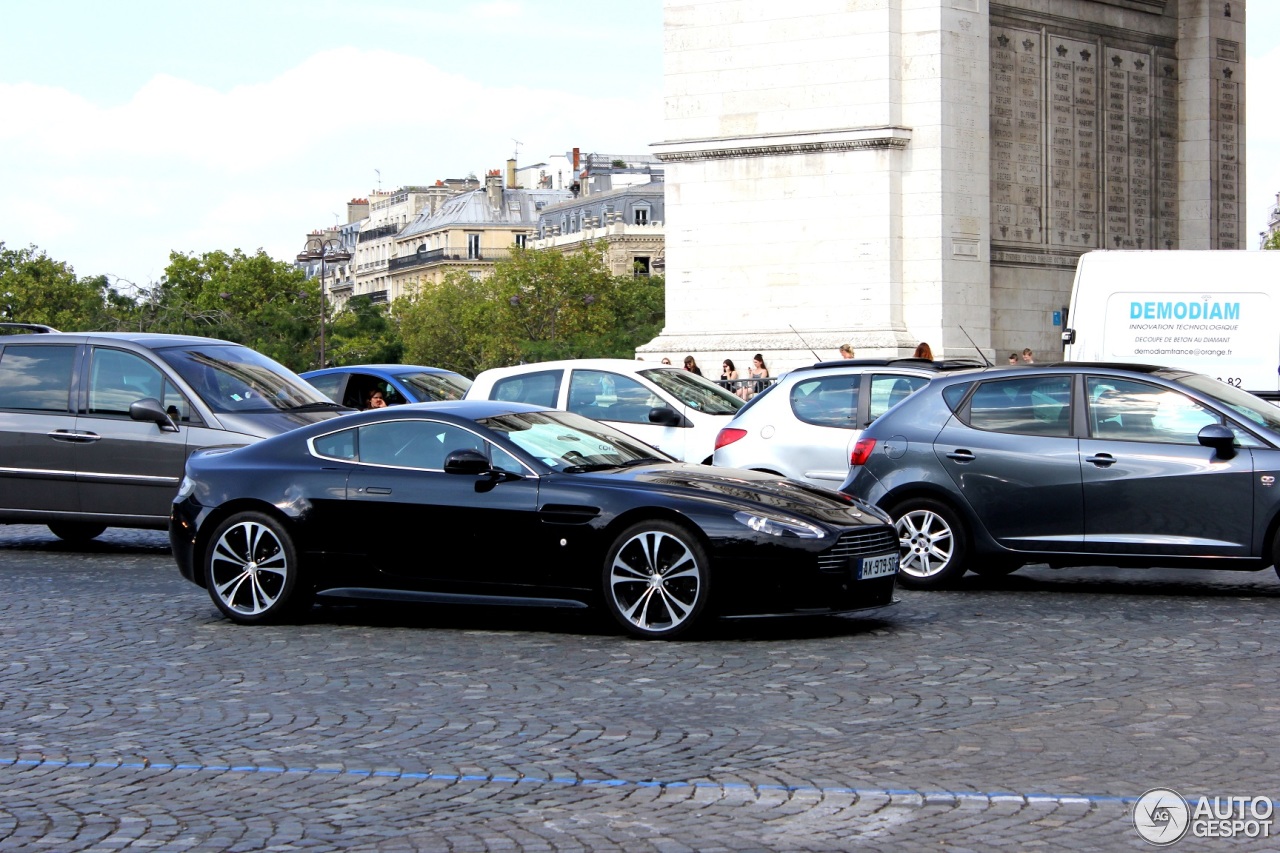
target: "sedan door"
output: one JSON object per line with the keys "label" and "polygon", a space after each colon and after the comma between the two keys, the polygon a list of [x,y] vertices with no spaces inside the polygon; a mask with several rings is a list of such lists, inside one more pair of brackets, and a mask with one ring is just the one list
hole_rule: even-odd
{"label": "sedan door", "polygon": [[958,418],[951,418],[935,440],[936,456],[989,534],[1002,546],[1024,552],[1077,551],[1083,538],[1084,520],[1078,440],[1071,436],[1071,375],[1040,375],[987,381],[979,385]]}
{"label": "sedan door", "polygon": [[423,419],[382,421],[358,427],[358,465],[347,480],[347,501],[354,521],[352,535],[364,537],[378,569],[388,575],[411,579],[419,586],[446,591],[492,593],[497,585],[518,587],[531,579],[530,564],[545,559],[545,554],[530,558],[538,528],[538,479],[532,476],[465,475],[444,473],[444,461],[452,450],[478,450],[493,459],[499,451],[473,431],[453,423]]}
{"label": "sedan door", "polygon": [[1197,441],[1199,430],[1209,424],[1223,424],[1225,418],[1177,390],[1146,382],[1099,376],[1086,377],[1090,436],[1080,442],[1085,512],[1085,537],[1088,550],[1100,553],[1187,556],[1251,556],[1253,532],[1253,456],[1245,449],[1226,459]]}

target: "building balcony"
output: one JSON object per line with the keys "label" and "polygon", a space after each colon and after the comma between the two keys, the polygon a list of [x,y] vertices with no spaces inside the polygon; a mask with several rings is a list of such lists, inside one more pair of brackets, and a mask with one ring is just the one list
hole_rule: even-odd
{"label": "building balcony", "polygon": [[467,249],[442,248],[431,250],[419,250],[411,255],[390,259],[388,266],[389,272],[394,272],[415,268],[448,263],[469,264],[489,264],[510,259],[513,253],[511,248],[467,250]]}

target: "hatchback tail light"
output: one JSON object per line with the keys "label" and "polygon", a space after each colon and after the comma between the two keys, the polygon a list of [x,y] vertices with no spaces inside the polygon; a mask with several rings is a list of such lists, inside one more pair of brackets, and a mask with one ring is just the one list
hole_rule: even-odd
{"label": "hatchback tail light", "polygon": [[720,430],[715,441],[715,449],[717,450],[739,440],[747,435],[747,431],[736,428],[729,428],[727,427]]}
{"label": "hatchback tail light", "polygon": [[851,466],[859,466],[864,465],[874,449],[877,441],[873,438],[862,438],[857,441],[851,453],[850,462]]}

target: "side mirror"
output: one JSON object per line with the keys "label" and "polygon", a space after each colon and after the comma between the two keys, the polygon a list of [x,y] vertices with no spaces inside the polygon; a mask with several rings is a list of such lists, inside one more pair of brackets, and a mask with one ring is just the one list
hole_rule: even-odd
{"label": "side mirror", "polygon": [[1212,448],[1217,452],[1218,456],[1225,460],[1233,458],[1236,454],[1234,433],[1226,426],[1219,424],[1208,424],[1198,432],[1198,440],[1200,445]]}
{"label": "side mirror", "polygon": [[476,475],[489,473],[491,469],[488,459],[480,452],[473,450],[454,450],[447,455],[444,465],[444,472],[451,474]]}
{"label": "side mirror", "polygon": [[164,409],[158,399],[147,397],[130,404],[129,412],[130,418],[136,421],[154,423],[163,431],[179,432],[178,427],[174,421]]}
{"label": "side mirror", "polygon": [[678,427],[682,425],[683,419],[679,413],[669,407],[663,406],[650,408],[648,419],[650,423],[665,426]]}

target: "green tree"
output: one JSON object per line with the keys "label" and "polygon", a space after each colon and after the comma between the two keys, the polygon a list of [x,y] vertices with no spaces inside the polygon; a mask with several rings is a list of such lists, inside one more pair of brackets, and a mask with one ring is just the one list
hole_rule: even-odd
{"label": "green tree", "polygon": [[369,296],[357,296],[349,299],[342,309],[334,315],[330,324],[327,360],[336,365],[383,363],[399,363],[403,357],[404,345],[398,329],[389,317],[386,305],[373,303]]}
{"label": "green tree", "polygon": [[1269,233],[1262,245],[1263,250],[1275,250],[1280,249],[1280,229]]}
{"label": "green tree", "polygon": [[470,376],[492,367],[562,358],[631,357],[636,347],[658,334],[663,324],[664,290],[662,278],[611,276],[598,249],[571,256],[552,251],[516,250],[510,260],[497,263],[490,277],[479,281],[458,272],[396,303],[393,315],[399,323],[408,361],[453,369]]}
{"label": "green tree", "polygon": [[260,249],[252,256],[237,249],[230,253],[218,250],[199,255],[173,252],[161,282],[149,291],[142,307],[143,321],[150,330],[217,337],[241,343],[263,353],[296,371],[320,367],[319,344],[320,305],[318,281],[306,280],[301,270],[286,262],[274,260]]}
{"label": "green tree", "polygon": [[135,309],[133,302],[112,290],[105,276],[79,279],[68,264],[50,259],[45,252],[34,246],[18,249],[9,249],[0,241],[0,321],[44,324],[64,331],[80,331],[118,328],[121,323],[127,323],[129,313]]}

